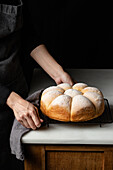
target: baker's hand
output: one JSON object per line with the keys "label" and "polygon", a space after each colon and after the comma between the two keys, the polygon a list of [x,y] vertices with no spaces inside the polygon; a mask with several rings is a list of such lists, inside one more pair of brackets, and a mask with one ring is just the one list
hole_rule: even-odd
{"label": "baker's hand", "polygon": [[67,72],[63,71],[62,70],[61,74],[59,74],[58,78],[57,76],[55,80],[56,84],[65,83],[69,83],[71,86],[72,84],[73,86],[74,82],[71,77]]}
{"label": "baker's hand", "polygon": [[34,105],[29,102],[25,100],[16,93],[15,92],[11,92],[11,93],[8,98],[7,101],[7,105],[12,109],[17,120],[18,121],[24,126],[24,127],[33,129],[35,130],[36,128],[41,126],[41,122],[43,122],[43,120],[39,118],[38,110]]}

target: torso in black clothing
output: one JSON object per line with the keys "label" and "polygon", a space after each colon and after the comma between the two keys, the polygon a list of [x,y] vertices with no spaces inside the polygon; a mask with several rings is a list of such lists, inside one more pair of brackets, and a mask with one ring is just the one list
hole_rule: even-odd
{"label": "torso in black clothing", "polygon": [[[76,68],[98,68],[96,67],[103,68],[112,67],[111,61],[108,60],[112,57],[111,51],[112,52],[112,11],[110,4],[106,3],[105,4],[98,1],[91,1],[87,0],[75,1],[76,0],[67,1],[61,0],[63,1],[41,0],[43,1],[35,0],[33,1],[29,0],[25,3],[24,1],[24,9],[27,7],[26,14],[28,14],[24,16],[26,26],[27,26],[25,30],[29,32],[28,34],[29,38],[31,33],[32,34],[31,38],[30,43],[35,43],[39,41],[45,44],[47,48],[52,55],[63,67]],[[105,57],[108,59],[106,64]]]}
{"label": "torso in black clothing", "polygon": [[18,5],[20,1],[18,0],[9,0],[11,1],[7,0],[0,0],[0,4],[15,5]]}

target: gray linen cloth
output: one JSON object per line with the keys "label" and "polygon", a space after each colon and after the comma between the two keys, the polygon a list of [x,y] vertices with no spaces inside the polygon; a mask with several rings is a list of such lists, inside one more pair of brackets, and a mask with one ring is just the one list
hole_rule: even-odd
{"label": "gray linen cloth", "polygon": [[[26,133],[30,131],[31,129],[26,128],[24,127],[15,119],[13,124],[10,136],[10,143],[11,153],[15,155],[17,159],[22,160],[24,160],[24,149],[23,145],[21,141],[22,136]],[[43,90],[42,89],[35,92],[26,99],[27,100],[36,106],[39,107],[39,102],[40,96]]]}

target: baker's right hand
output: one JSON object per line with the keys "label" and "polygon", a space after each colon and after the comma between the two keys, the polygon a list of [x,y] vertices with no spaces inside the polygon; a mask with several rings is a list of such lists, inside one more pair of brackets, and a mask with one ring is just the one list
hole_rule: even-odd
{"label": "baker's right hand", "polygon": [[41,122],[43,122],[43,120],[39,118],[39,115],[38,110],[34,105],[29,102],[25,100],[20,96],[16,93],[15,92],[11,92],[11,93],[8,98],[7,101],[7,105],[12,109],[17,120],[18,121],[24,126],[24,127],[33,129],[34,131],[38,126],[38,129],[41,125]]}

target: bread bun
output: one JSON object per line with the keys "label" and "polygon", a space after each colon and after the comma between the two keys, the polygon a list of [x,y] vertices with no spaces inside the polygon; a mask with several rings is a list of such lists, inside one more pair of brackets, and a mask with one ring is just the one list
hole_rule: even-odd
{"label": "bread bun", "polygon": [[93,119],[101,115],[104,111],[104,100],[103,95],[101,91],[95,87],[88,87],[88,85],[84,83],[76,83],[76,84],[72,86],[67,83],[63,83],[61,84],[56,86],[52,86],[45,89],[42,94],[40,104],[40,108],[43,113],[50,118],[61,121],[66,121],[64,122],[72,121],[74,122],[85,121]]}

